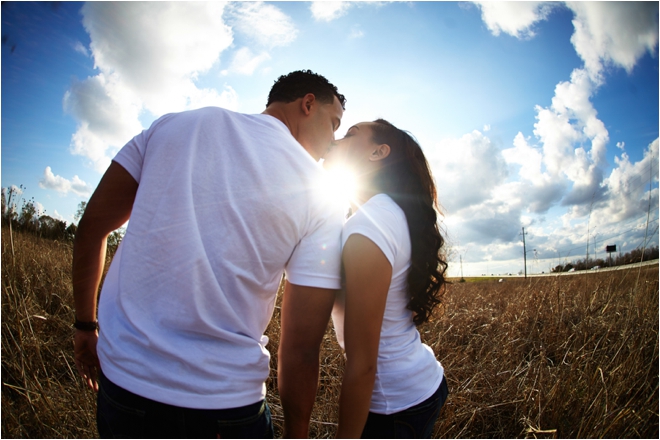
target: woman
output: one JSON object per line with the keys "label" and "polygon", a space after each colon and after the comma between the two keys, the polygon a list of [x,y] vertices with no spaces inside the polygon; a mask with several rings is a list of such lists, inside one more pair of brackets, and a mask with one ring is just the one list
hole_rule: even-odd
{"label": "woman", "polygon": [[428,164],[420,147],[409,134],[380,119],[373,122],[360,123],[350,128],[344,138],[336,142],[326,157],[325,167],[342,166],[352,169],[358,186],[353,208],[359,208],[347,221],[342,234],[342,256],[345,286],[335,305],[333,319],[338,340],[345,350],[346,364],[340,399],[338,438],[430,438],[434,425],[448,392],[443,369],[430,348],[422,343],[416,327],[429,319],[444,290],[446,263],[442,258],[443,239],[437,225],[437,204],[435,186]]}

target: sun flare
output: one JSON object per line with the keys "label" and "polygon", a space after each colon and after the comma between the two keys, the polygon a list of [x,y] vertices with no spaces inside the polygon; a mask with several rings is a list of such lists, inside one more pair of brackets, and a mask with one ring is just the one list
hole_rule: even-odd
{"label": "sun flare", "polygon": [[345,168],[335,167],[325,173],[324,179],[321,185],[322,196],[330,200],[334,203],[345,206],[349,206],[350,202],[355,199],[357,187],[356,183],[356,179],[353,172]]}

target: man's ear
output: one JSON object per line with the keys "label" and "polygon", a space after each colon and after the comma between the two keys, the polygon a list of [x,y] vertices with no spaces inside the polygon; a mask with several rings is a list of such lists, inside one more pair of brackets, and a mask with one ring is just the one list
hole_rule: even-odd
{"label": "man's ear", "polygon": [[370,162],[371,161],[378,161],[384,159],[389,156],[389,155],[391,151],[390,146],[387,144],[381,144],[375,149],[369,157]]}
{"label": "man's ear", "polygon": [[306,116],[308,116],[311,112],[312,107],[316,104],[316,99],[314,94],[310,93],[308,93],[302,98],[301,103],[301,109]]}

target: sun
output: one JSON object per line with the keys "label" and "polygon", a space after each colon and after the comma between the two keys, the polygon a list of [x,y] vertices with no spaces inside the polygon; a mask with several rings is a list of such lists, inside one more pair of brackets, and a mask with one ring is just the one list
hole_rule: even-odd
{"label": "sun", "polygon": [[334,204],[347,207],[350,205],[351,201],[355,199],[357,187],[354,173],[346,168],[340,167],[334,167],[325,173],[320,186],[322,197],[330,201]]}

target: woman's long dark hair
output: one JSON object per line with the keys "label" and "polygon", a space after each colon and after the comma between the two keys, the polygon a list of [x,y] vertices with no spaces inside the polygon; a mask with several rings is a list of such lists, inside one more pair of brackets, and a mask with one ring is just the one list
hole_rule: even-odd
{"label": "woman's long dark hair", "polygon": [[390,146],[390,155],[383,160],[383,166],[374,178],[375,189],[390,196],[404,212],[407,220],[411,243],[411,265],[407,279],[409,298],[407,308],[414,312],[414,324],[420,325],[429,319],[434,309],[441,301],[446,281],[444,276],[447,266],[442,249],[445,241],[438,227],[437,215],[440,210],[434,181],[427,161],[419,145],[410,134],[379,118],[372,127],[374,142],[379,145],[386,144]]}

